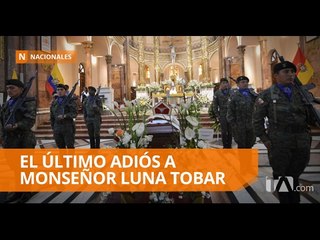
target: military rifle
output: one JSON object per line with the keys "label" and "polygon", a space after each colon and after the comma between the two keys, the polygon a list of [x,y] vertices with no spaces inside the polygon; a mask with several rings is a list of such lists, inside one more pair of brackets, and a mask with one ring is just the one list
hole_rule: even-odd
{"label": "military rifle", "polygon": [[236,83],[237,83],[236,79],[232,78],[234,77],[229,76],[230,79]]}
{"label": "military rifle", "polygon": [[[312,93],[307,91],[316,87],[314,83],[303,85],[296,75],[295,75],[294,79],[293,84],[296,88],[301,96],[311,116],[310,116],[313,123],[318,127],[320,127],[320,113],[318,109],[316,108],[316,104],[320,104],[320,101],[314,97]],[[281,63],[285,62],[283,55],[282,57],[276,50],[276,53]]]}
{"label": "military rifle", "polygon": [[98,89],[94,97],[93,107],[97,107],[96,101],[99,97],[100,90],[101,88],[101,84],[98,88]]}
{"label": "military rifle", "polygon": [[[35,76],[32,76],[29,80],[25,85],[24,89],[22,93],[18,98],[9,116],[5,122],[4,125],[5,126],[9,124],[12,124],[12,126],[14,122],[14,118],[17,110],[22,107],[22,106],[26,99],[28,93],[32,85],[32,83],[35,78]],[[32,100],[34,99],[33,97]]]}
{"label": "military rifle", "polygon": [[80,80],[77,80],[77,81],[74,85],[72,89],[67,96],[67,97],[64,98],[61,104],[60,106],[59,104],[60,114],[58,114],[64,116],[64,110],[65,106],[69,103],[73,96],[77,86]]}

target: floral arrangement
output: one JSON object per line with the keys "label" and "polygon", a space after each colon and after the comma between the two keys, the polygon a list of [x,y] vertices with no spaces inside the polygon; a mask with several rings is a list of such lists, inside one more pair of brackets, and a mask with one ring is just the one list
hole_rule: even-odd
{"label": "floral arrangement", "polygon": [[147,87],[144,85],[139,85],[136,87],[136,91],[140,92],[144,92],[147,91]]}
{"label": "floral arrangement", "polygon": [[150,93],[153,92],[159,92],[163,90],[163,88],[161,88],[160,84],[156,83],[158,82],[154,82],[152,83],[147,85],[148,90]]}
{"label": "floral arrangement", "polygon": [[209,82],[201,82],[200,87],[201,88],[214,88],[215,85],[213,83]]}
{"label": "floral arrangement", "polygon": [[220,123],[218,119],[213,110],[213,103],[212,101],[209,107],[208,112],[208,113],[210,117],[213,121],[213,123],[212,127],[215,132],[221,132],[221,128]]}
{"label": "floral arrangement", "polygon": [[190,89],[195,92],[196,91],[200,88],[200,82],[197,80],[192,80],[187,84],[187,88]]}
{"label": "floral arrangement", "polygon": [[179,122],[180,128],[180,143],[182,148],[206,148],[207,146],[205,142],[204,141],[199,139],[199,133],[198,131],[200,127],[199,120],[200,112],[200,108],[197,102],[195,101],[190,101],[192,102],[183,103],[175,108],[173,109],[176,111]]}
{"label": "floral arrangement", "polygon": [[115,130],[112,128],[107,130],[109,133],[114,134],[114,138],[117,143],[117,147],[122,148],[143,148],[147,147],[152,140],[153,135],[146,135],[146,130],[145,126],[146,122],[146,113],[151,107],[150,98],[140,98],[132,101],[124,100],[125,105],[120,105],[116,102],[114,102],[114,110],[109,108],[112,113],[117,117],[120,123],[120,129]]}
{"label": "floral arrangement", "polygon": [[149,196],[150,203],[174,203],[174,199],[169,197],[169,193],[167,192],[151,192]]}
{"label": "floral arrangement", "polygon": [[[200,109],[199,105],[197,101],[190,101],[192,102],[183,103],[175,109],[177,116],[179,120],[180,128],[180,143],[182,148],[208,148],[208,144],[204,141],[199,138],[199,131],[200,125],[199,123]],[[206,192],[179,192],[179,199],[185,198],[189,199],[194,203],[203,203],[205,198],[211,198],[210,193]]]}
{"label": "floral arrangement", "polygon": [[161,81],[161,85],[163,86],[167,85],[171,86],[175,83],[170,79],[166,79],[168,80]]}
{"label": "floral arrangement", "polygon": [[208,97],[206,96],[208,95],[196,94],[196,101],[199,107],[204,107],[209,105],[210,103],[210,101]]}
{"label": "floral arrangement", "polygon": [[184,86],[186,83],[185,79],[179,77],[178,79],[177,77],[177,81],[176,79],[177,84]]}

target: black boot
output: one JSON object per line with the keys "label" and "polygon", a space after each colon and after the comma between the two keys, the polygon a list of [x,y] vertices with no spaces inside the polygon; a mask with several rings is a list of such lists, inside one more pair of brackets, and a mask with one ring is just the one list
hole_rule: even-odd
{"label": "black boot", "polygon": [[100,137],[96,137],[95,140],[95,148],[100,148]]}
{"label": "black boot", "polygon": [[90,146],[91,150],[93,148],[95,148],[95,141],[94,137],[90,137]]}

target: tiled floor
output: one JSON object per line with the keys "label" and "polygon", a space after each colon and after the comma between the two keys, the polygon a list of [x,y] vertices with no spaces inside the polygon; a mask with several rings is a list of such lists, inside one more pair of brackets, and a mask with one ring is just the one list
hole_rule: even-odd
{"label": "tiled floor", "polygon": [[[268,161],[266,148],[259,142],[253,147],[259,149],[259,173],[256,182],[253,183],[248,187],[242,190],[234,192],[211,192],[211,199],[213,203],[277,203],[279,202],[277,198],[273,193],[266,191],[266,177],[272,176],[272,171]],[[104,203],[120,201],[118,194],[110,195],[105,193],[83,192],[42,192],[34,195],[27,203]],[[304,173],[301,176],[300,181],[303,186],[313,186],[313,191],[302,192],[301,197],[301,203],[320,203],[320,136],[313,136],[311,155],[310,162]],[[53,140],[38,140],[37,148],[57,148]],[[88,139],[77,139],[75,146],[77,148],[88,148],[90,147]],[[110,139],[101,139],[101,148],[115,145],[114,141]],[[213,148],[222,148],[220,139],[215,139],[209,144]],[[235,149],[236,144],[232,145]]]}

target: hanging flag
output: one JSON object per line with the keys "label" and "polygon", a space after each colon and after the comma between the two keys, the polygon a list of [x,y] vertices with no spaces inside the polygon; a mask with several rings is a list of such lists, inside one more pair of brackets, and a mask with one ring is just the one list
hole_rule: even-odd
{"label": "hanging flag", "polygon": [[18,77],[16,72],[14,68],[12,75],[12,76],[11,80],[12,79],[18,80]]}
{"label": "hanging flag", "polygon": [[46,90],[52,95],[53,92],[56,91],[56,85],[60,83],[64,84],[64,80],[58,67],[57,64],[55,64],[49,77],[48,78],[48,79],[45,86],[46,86]]}
{"label": "hanging flag", "polygon": [[305,57],[300,48],[301,47],[299,47],[293,61],[297,68],[297,73],[296,73],[298,78],[302,84],[307,84],[312,76],[314,72],[314,70],[310,63],[309,62]]}

